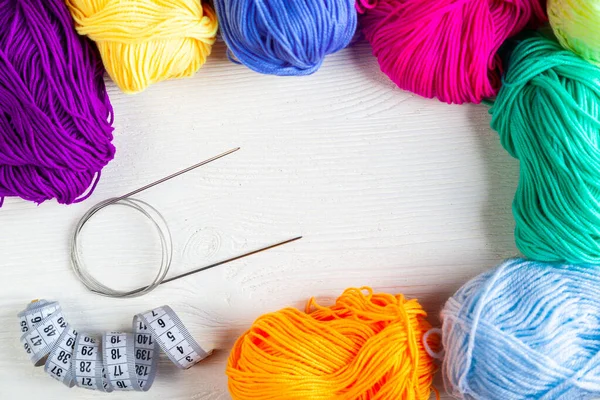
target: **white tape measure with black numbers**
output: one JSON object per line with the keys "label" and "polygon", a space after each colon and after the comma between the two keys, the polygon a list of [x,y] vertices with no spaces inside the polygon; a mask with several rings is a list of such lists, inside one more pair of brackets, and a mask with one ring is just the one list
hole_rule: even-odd
{"label": "white tape measure with black numbers", "polygon": [[58,303],[39,299],[29,304],[26,309],[18,314],[22,334],[21,343],[35,366],[43,365],[46,372],[69,387],[75,386],[107,392],[115,390],[130,391],[146,391],[151,387],[157,372],[158,350],[162,349],[173,363],[181,369],[187,369],[210,355],[212,349],[203,349],[191,336],[178,317],[169,306],[164,306],[136,315],[133,319],[133,333],[115,332],[106,333],[99,337],[75,331],[67,322]]}

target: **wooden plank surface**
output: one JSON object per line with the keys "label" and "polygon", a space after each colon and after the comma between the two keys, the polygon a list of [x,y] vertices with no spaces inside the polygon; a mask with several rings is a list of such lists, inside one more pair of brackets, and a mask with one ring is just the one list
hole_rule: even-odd
{"label": "wooden plank surface", "polygon": [[[236,337],[259,315],[286,306],[301,306],[312,295],[329,302],[346,287],[369,285],[380,291],[401,292],[421,300],[435,324],[443,302],[466,280],[516,253],[510,207],[518,177],[518,165],[500,146],[497,135],[488,127],[490,119],[485,105],[451,106],[400,91],[381,73],[368,45],[362,42],[328,58],[319,73],[305,77],[276,77],[259,75],[226,59],[223,45],[218,45],[206,66],[192,79],[163,82],[138,95],[124,95],[109,82],[109,89],[116,116],[115,130],[116,158],[103,172],[102,180],[92,198],[82,204],[62,207],[51,201],[40,206],[9,198],[0,212],[0,249],[2,274],[0,288],[0,399],[100,399],[106,395],[64,387],[30,364],[20,346],[16,314],[34,297],[59,300],[69,321],[77,328],[93,332],[128,329],[134,314],[166,303],[172,306],[196,338],[213,343],[220,350],[208,360],[183,373],[163,359],[158,378],[150,392],[138,395],[112,393],[110,399],[229,399],[224,371],[229,350]],[[104,198],[120,195],[177,170],[238,145],[241,151],[144,193],[140,198],[154,204],[168,220],[174,243],[173,273],[178,273],[300,234],[305,236],[301,241],[170,284],[144,297],[127,300],[103,298],[87,292],[72,273],[69,261],[69,241],[75,224],[88,208]],[[133,212],[117,207],[101,213],[83,233],[83,246],[90,269],[103,281],[122,288],[133,288],[151,279],[160,253],[152,227]]]}

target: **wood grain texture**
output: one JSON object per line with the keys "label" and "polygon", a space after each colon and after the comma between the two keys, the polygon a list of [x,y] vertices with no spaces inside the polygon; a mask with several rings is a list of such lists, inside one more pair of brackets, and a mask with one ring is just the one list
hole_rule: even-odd
{"label": "wood grain texture", "polygon": [[[68,207],[49,202],[39,206],[9,198],[0,212],[2,271],[0,286],[0,398],[5,399],[164,399],[229,400],[224,369],[231,342],[260,314],[286,306],[301,306],[312,294],[327,302],[347,287],[369,285],[380,291],[401,292],[420,299],[436,324],[441,305],[465,280],[515,254],[510,206],[518,178],[518,165],[500,146],[497,136],[490,128],[486,105],[451,106],[400,91],[380,72],[367,44],[361,42],[328,58],[319,73],[305,77],[276,77],[260,75],[226,60],[223,44],[217,46],[208,63],[194,78],[161,83],[136,96],[123,95],[109,82],[110,95],[116,113],[116,159],[104,170],[102,180],[90,201]],[[155,385],[147,394],[102,394],[66,388],[46,376],[41,368],[33,368],[20,347],[16,314],[33,298],[55,299],[62,304],[66,317],[76,328],[98,333],[107,330],[129,329],[133,314],[164,304],[171,305],[196,338],[213,343],[222,351],[187,372],[178,371],[164,359]],[[102,199],[122,194],[172,172],[238,145],[241,151],[140,195],[163,212],[172,230],[174,242],[173,274],[300,234],[305,236],[301,241],[167,285],[140,299],[118,300],[98,297],[84,290],[70,269],[68,243],[74,226],[86,209]],[[84,233],[85,256],[92,270],[104,281],[122,287],[135,287],[151,279],[158,258],[157,239],[150,226],[133,213],[115,208],[100,214]]]}

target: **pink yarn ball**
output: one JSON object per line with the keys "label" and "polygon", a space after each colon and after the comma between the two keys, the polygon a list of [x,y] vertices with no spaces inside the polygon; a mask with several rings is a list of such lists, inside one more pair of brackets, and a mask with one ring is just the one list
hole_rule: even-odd
{"label": "pink yarn ball", "polygon": [[382,71],[401,88],[428,98],[437,97],[440,101],[459,104],[467,102],[478,103],[497,94],[501,81],[502,63],[497,53],[499,48],[506,39],[518,33],[527,26],[536,26],[547,20],[545,0],[358,0],[357,9],[362,13],[361,22],[365,36],[372,46],[374,54],[378,59]]}

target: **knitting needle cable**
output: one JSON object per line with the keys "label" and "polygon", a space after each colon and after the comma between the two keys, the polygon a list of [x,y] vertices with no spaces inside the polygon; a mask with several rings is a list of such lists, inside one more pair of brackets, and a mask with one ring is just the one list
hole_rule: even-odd
{"label": "knitting needle cable", "polygon": [[[167,176],[124,195],[102,201],[91,208],[86,212],[78,223],[72,237],[71,246],[71,260],[73,271],[83,284],[92,292],[103,296],[121,298],[138,297],[150,292],[164,282],[171,266],[173,251],[173,246],[171,232],[165,219],[159,211],[147,202],[129,197],[202,166],[237,151],[239,147],[225,152]],[[89,273],[81,256],[81,244],[80,237],[83,229],[92,217],[105,208],[112,205],[116,205],[128,207],[140,213],[151,222],[158,234],[161,248],[161,261],[156,276],[150,284],[141,288],[133,290],[119,290],[111,288],[102,283]],[[244,257],[299,239],[295,238],[290,240],[273,245],[239,256],[169,279],[170,281]]]}
{"label": "knitting needle cable", "polygon": [[[125,298],[141,296],[155,289],[165,278],[170,268],[173,254],[171,233],[167,223],[163,216],[153,206],[148,203],[138,199],[125,198],[118,200],[113,198],[101,202],[94,206],[84,214],[77,225],[71,241],[71,263],[73,271],[82,283],[92,292],[103,296],[119,298]],[[81,255],[81,244],[80,238],[82,230],[94,215],[105,208],[112,205],[128,207],[142,214],[154,227],[159,237],[161,250],[161,257],[158,271],[153,281],[142,290],[134,294],[130,294],[129,291],[118,290],[107,286],[96,279],[93,275],[89,273]]]}

